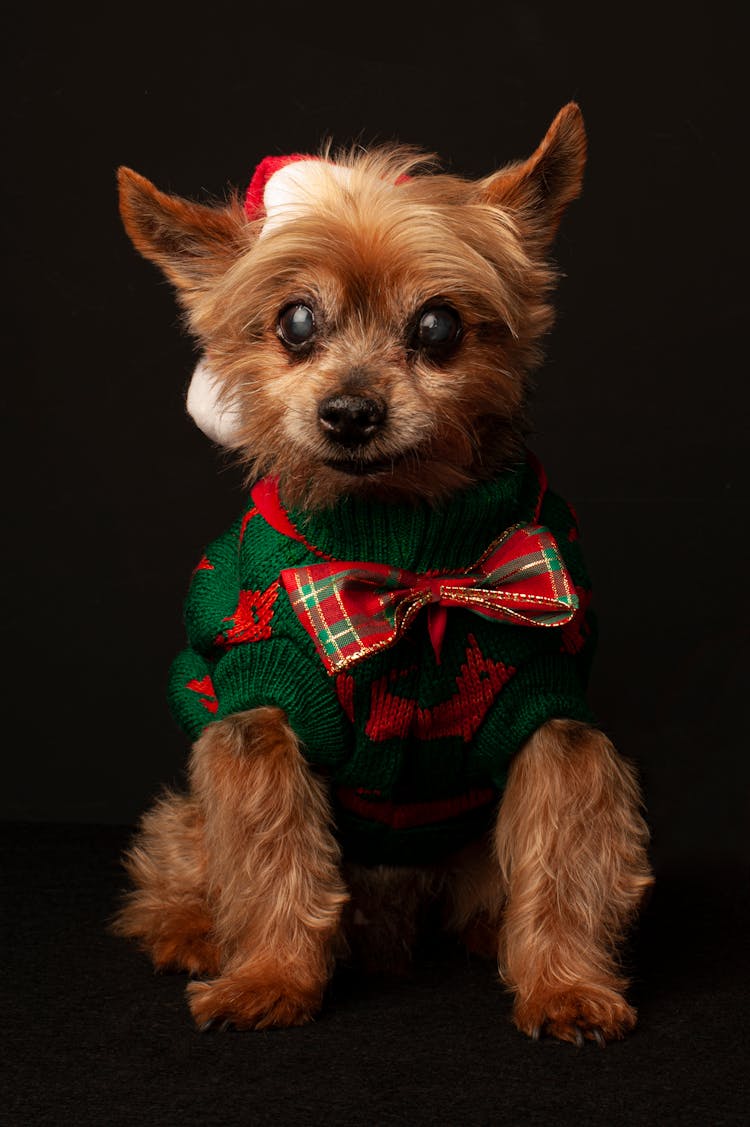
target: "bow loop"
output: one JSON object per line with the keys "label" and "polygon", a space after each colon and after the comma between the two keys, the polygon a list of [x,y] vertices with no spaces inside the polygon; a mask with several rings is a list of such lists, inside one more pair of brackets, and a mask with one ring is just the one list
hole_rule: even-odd
{"label": "bow loop", "polygon": [[381,649],[392,645],[407,631],[416,615],[426,607],[429,634],[438,662],[450,607],[461,607],[488,619],[530,627],[559,627],[571,620],[579,602],[555,539],[545,526],[517,524],[492,543],[478,562],[463,573],[416,573],[386,565],[356,561],[323,563],[287,569],[280,576],[296,614],[313,641],[329,673],[335,673]]}

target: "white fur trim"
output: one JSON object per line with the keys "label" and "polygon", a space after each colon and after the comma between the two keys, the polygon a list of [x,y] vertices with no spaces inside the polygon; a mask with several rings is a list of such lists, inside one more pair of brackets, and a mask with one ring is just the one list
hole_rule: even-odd
{"label": "white fur trim", "polygon": [[[293,162],[277,170],[268,180],[265,186],[263,200],[266,217],[259,237],[314,208],[332,190],[349,187],[351,182],[351,170],[327,161],[311,159]],[[231,448],[236,442],[239,419],[236,407],[230,401],[220,405],[216,377],[205,360],[201,359],[195,369],[187,392],[186,405],[187,411],[201,431],[217,444]]]}
{"label": "white fur trim", "polygon": [[263,199],[266,216],[261,233],[261,237],[283,224],[309,211],[333,188],[348,187],[351,181],[351,169],[321,160],[303,160],[293,162],[277,170],[268,180],[265,186]]}
{"label": "white fur trim", "polygon": [[232,403],[219,404],[219,390],[214,374],[204,359],[201,359],[195,369],[188,390],[186,400],[187,411],[201,431],[213,441],[223,446],[230,447],[235,441],[239,420],[236,408]]}

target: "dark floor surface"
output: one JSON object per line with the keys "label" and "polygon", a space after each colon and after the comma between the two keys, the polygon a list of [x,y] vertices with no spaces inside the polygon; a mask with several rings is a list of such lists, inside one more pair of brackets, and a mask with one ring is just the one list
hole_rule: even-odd
{"label": "dark floor surface", "polygon": [[129,1125],[229,1127],[234,1124],[430,1125],[665,1125],[720,1127],[750,1122],[748,874],[739,864],[722,861],[657,865],[657,886],[629,952],[640,1024],[627,1041],[601,1048],[525,1040],[511,1025],[509,1002],[489,965],[442,941],[426,948],[411,980],[383,984],[343,971],[335,979],[325,1010],[315,1024],[293,1030],[199,1034],[192,1026],[184,1000],[185,976],[154,976],[146,959],[127,943],[109,935],[106,926],[124,882],[118,858],[131,830],[126,827],[7,823],[2,826],[4,953],[3,1123],[10,1127],[42,1124],[108,1127]]}

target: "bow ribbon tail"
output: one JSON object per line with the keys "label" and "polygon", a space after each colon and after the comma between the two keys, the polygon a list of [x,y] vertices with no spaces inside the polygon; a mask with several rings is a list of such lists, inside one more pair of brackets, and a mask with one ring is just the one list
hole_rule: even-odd
{"label": "bow ribbon tail", "polygon": [[441,603],[435,602],[428,605],[427,610],[428,620],[427,618],[428,631],[437,664],[441,665],[441,651],[447,623],[447,607]]}

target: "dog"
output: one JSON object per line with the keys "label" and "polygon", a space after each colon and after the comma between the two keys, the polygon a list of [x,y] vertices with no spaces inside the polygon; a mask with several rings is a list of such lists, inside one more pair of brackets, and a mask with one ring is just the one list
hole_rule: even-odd
{"label": "dog", "polygon": [[299,1026],[320,1014],[336,964],[356,959],[368,970],[404,973],[426,919],[497,961],[518,1031],[580,1044],[621,1039],[635,1024],[621,948],[652,879],[643,799],[635,765],[616,750],[590,711],[584,691],[597,631],[575,512],[552,488],[528,444],[530,391],[553,318],[553,244],[564,210],[581,192],[587,139],[580,109],[571,102],[560,110],[534,154],[473,181],[445,171],[434,156],[400,144],[264,158],[243,197],[206,205],[166,194],[126,166],[118,170],[121,219],[136,249],[167,275],[202,354],[187,395],[187,409],[208,436],[239,459],[247,474],[249,502],[231,529],[208,545],[192,576],[185,608],[187,643],[170,670],[170,706],[191,742],[186,792],[166,790],[145,814],[123,859],[130,881],[113,930],[138,942],[157,968],[189,972],[188,1004],[199,1029]]}

